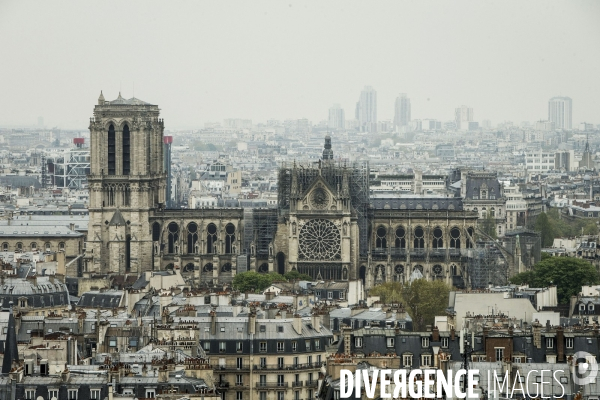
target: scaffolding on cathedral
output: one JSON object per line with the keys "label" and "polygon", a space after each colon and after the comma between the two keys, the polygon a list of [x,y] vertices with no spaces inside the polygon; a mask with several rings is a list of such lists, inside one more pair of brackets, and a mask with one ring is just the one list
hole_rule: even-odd
{"label": "scaffolding on cathedral", "polygon": [[369,163],[359,161],[351,163],[346,161],[320,161],[310,165],[298,164],[294,163],[293,165],[283,164],[279,171],[278,203],[279,215],[284,216],[289,212],[292,181],[292,175],[295,174],[299,193],[306,191],[314,181],[316,177],[320,176],[333,188],[340,188],[345,174],[348,178],[351,196],[351,204],[357,215],[357,222],[359,230],[359,251],[361,255],[366,255],[368,251],[368,212],[370,199],[369,194]]}
{"label": "scaffolding on cathedral", "polygon": [[[275,236],[277,229],[277,224],[278,218],[276,209],[268,208],[258,208],[251,210],[252,218],[251,235],[249,235],[250,241],[254,241],[256,254],[257,258],[264,259],[269,257],[269,246]],[[244,217],[246,217],[246,209],[244,212]],[[250,243],[248,243],[248,248],[250,247]]]}
{"label": "scaffolding on cathedral", "polygon": [[508,284],[509,272],[509,263],[508,261],[496,242],[492,240],[481,240],[476,242],[476,247],[469,251],[470,255],[468,259],[467,268],[471,289],[480,289],[487,288],[490,283],[494,286],[502,286]]}
{"label": "scaffolding on cathedral", "polygon": [[541,233],[534,231],[525,229],[521,229],[516,231],[507,232],[502,239],[504,249],[505,248],[512,254],[520,256],[520,262],[525,269],[529,269],[539,262],[541,261]]}

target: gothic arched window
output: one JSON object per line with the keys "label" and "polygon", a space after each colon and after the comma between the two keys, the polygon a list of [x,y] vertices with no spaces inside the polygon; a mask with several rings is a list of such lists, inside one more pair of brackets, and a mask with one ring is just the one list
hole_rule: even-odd
{"label": "gothic arched window", "polygon": [[406,248],[406,240],[405,236],[406,232],[404,228],[405,227],[398,227],[395,233],[396,237],[395,242],[395,247],[403,249]]}
{"label": "gothic arched window", "polygon": [[173,222],[171,222],[168,226],[168,253],[175,253],[175,247],[178,240],[178,234],[179,228],[177,223]]}
{"label": "gothic arched window", "polygon": [[424,244],[424,231],[422,227],[419,226],[415,228],[414,233],[414,248],[418,249],[422,249],[425,247]]}
{"label": "gothic arched window", "polygon": [[207,254],[211,254],[215,252],[216,248],[215,247],[215,243],[217,239],[217,228],[215,224],[211,223],[207,226]]}
{"label": "gothic arched window", "polygon": [[233,247],[235,243],[236,238],[235,237],[235,226],[230,223],[226,225],[225,230],[226,234],[225,239],[225,253],[228,254],[233,253]]}
{"label": "gothic arched window", "polygon": [[110,124],[108,131],[108,141],[107,145],[108,149],[108,175],[115,175],[116,171],[116,138],[114,125]]}
{"label": "gothic arched window", "polygon": [[122,147],[123,174],[124,175],[130,175],[130,132],[129,127],[126,123],[123,128]]}
{"label": "gothic arched window", "polygon": [[387,231],[385,227],[381,226],[377,229],[376,234],[376,248],[386,248],[387,246],[387,242],[386,237]]}
{"label": "gothic arched window", "polygon": [[198,227],[196,223],[192,222],[193,223],[188,224],[187,231],[188,231],[187,242],[187,252],[188,254],[192,254],[196,252],[195,249],[196,244],[198,240]]}
{"label": "gothic arched window", "polygon": [[443,248],[443,233],[441,228],[437,227],[433,230],[433,238],[432,247],[435,249],[439,248]]}
{"label": "gothic arched window", "polygon": [[453,227],[450,232],[450,248],[460,249],[460,235],[461,237],[460,231],[458,227]]}

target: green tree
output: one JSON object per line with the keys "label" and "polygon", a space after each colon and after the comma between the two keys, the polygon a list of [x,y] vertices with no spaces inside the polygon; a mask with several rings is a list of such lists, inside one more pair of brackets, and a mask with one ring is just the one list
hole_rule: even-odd
{"label": "green tree", "polygon": [[369,292],[370,295],[375,296],[379,296],[381,301],[386,304],[393,303],[399,303],[403,301],[401,295],[403,287],[402,283],[398,282],[387,282],[376,286],[372,288]]}
{"label": "green tree", "polygon": [[583,227],[583,234],[586,235],[597,235],[599,231],[598,226],[595,221],[590,221],[586,223]]}
{"label": "green tree", "polygon": [[271,280],[271,283],[278,282],[286,282],[287,280],[284,276],[276,272],[269,272],[268,275]]}
{"label": "green tree", "polygon": [[270,274],[258,273],[254,271],[248,271],[236,275],[233,280],[232,284],[233,288],[242,292],[262,292],[272,284],[273,280],[273,276]]}
{"label": "green tree", "polygon": [[306,274],[302,274],[295,270],[285,273],[283,276],[286,280],[291,281],[300,280],[313,281],[312,277]]}
{"label": "green tree", "polygon": [[492,215],[490,211],[488,211],[487,213],[486,211],[486,216],[483,220],[481,224],[481,227],[482,231],[491,237],[495,239],[497,237],[496,230],[496,224],[495,219]]}
{"label": "green tree", "polygon": [[418,279],[408,283],[390,282],[379,285],[370,290],[370,294],[380,296],[382,302],[389,303],[399,302],[403,303],[413,322],[413,329],[417,331],[424,330],[427,325],[433,325],[436,316],[445,314],[445,311],[448,306],[449,295],[451,288],[441,280],[429,281],[425,279]]}
{"label": "green tree", "polygon": [[537,216],[535,223],[535,230],[541,233],[541,243],[542,247],[551,247],[553,243],[555,236],[554,228],[551,223],[546,213],[542,213]]}
{"label": "green tree", "polygon": [[551,257],[543,260],[534,266],[533,269],[516,275],[510,279],[511,283],[518,284],[527,284],[531,287],[543,287],[552,285],[556,285],[557,291],[558,302],[562,304],[568,304],[571,297],[579,293],[583,285],[600,283],[600,275],[593,265],[581,259],[566,257]]}
{"label": "green tree", "polygon": [[[552,239],[562,237],[568,237],[577,236],[582,234],[589,235],[597,235],[599,232],[596,219],[580,218],[571,219],[566,217],[562,217],[557,208],[551,208],[546,213],[550,227],[550,235]],[[539,230],[537,226],[537,218],[536,221],[536,230]]]}
{"label": "green tree", "polygon": [[444,315],[448,305],[449,295],[451,288],[444,282],[440,280],[429,281],[425,279],[418,279],[404,285],[402,293],[403,302],[413,322],[413,328],[417,331],[421,331],[425,329],[427,325],[433,325],[435,320],[435,316]]}

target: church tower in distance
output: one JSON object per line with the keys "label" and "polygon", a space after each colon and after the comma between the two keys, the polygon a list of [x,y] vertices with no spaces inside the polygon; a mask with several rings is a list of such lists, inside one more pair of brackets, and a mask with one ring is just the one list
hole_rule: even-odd
{"label": "church tower in distance", "polygon": [[153,251],[148,217],[157,209],[163,208],[165,204],[166,176],[163,159],[163,142],[164,122],[159,117],[159,107],[134,98],[124,100],[120,93],[115,101],[106,101],[101,93],[94,111],[94,117],[90,119],[91,171],[88,177],[90,193],[88,238],[85,255],[85,273],[116,274],[137,274],[153,268]]}

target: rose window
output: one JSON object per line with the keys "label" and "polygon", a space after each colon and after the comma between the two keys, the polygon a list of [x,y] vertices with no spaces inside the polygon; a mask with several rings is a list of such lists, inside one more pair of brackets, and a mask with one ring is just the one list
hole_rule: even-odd
{"label": "rose window", "polygon": [[322,219],[315,219],[307,222],[300,230],[300,237],[299,248],[300,258],[310,260],[332,260],[341,258],[340,232],[336,225],[330,221]]}
{"label": "rose window", "polygon": [[318,187],[312,192],[311,197],[311,202],[314,208],[320,209],[324,209],[328,206],[329,202],[329,196],[326,191],[322,188]]}

